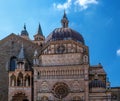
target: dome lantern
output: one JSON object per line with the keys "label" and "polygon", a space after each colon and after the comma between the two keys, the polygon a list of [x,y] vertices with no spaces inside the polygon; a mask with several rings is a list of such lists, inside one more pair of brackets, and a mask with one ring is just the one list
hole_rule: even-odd
{"label": "dome lantern", "polygon": [[64,14],[62,20],[61,19],[62,27],[60,28],[56,28],[50,33],[52,34],[49,34],[45,41],[46,43],[52,41],[67,40],[73,40],[80,43],[84,45],[85,44],[83,36],[78,32],[68,27],[68,23],[69,23],[68,19],[66,15],[66,13],[64,10]]}
{"label": "dome lantern", "polygon": [[24,23],[24,30],[21,31],[21,36],[29,36],[29,35],[26,29],[26,25]]}
{"label": "dome lantern", "polygon": [[29,40],[29,35],[26,28],[26,25],[24,23],[24,27],[22,28],[24,28],[21,32],[21,37],[25,39]]}
{"label": "dome lantern", "polygon": [[67,18],[67,16],[65,11],[64,9],[64,14],[62,20],[61,18],[61,23],[63,28],[68,28],[68,24],[69,22]]}

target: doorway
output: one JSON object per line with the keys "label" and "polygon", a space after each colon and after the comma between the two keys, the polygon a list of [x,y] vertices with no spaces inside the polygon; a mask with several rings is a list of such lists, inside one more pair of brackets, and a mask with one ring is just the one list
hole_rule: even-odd
{"label": "doorway", "polygon": [[24,93],[19,93],[15,94],[12,98],[12,101],[30,101],[27,99],[27,95],[26,97]]}

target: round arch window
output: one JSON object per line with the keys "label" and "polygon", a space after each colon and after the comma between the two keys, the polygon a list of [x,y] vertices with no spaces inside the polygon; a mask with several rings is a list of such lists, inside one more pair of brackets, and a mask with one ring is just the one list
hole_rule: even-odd
{"label": "round arch window", "polygon": [[68,85],[62,82],[57,82],[53,87],[52,92],[53,90],[53,95],[57,98],[61,99],[67,96],[69,92],[69,88]]}

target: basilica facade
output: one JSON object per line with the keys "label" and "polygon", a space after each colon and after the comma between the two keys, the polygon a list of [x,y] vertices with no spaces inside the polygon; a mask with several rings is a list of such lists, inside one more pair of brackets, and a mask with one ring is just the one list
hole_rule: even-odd
{"label": "basilica facade", "polygon": [[[0,41],[0,54],[1,65],[0,63],[2,73],[0,79],[1,86],[0,91],[1,89],[0,101],[119,101],[115,88],[112,90],[109,80],[107,79],[107,75],[102,65],[99,63],[93,66],[90,65],[89,54],[89,47],[85,43],[83,36],[78,32],[69,27],[69,21],[65,12],[61,20],[62,27],[56,28],[49,34],[47,38],[45,38],[41,28],[40,23],[37,32],[34,36],[34,40],[30,40],[29,35],[27,31],[25,24],[24,28],[19,36],[13,33],[8,36]],[[5,51],[1,53],[2,49]]]}

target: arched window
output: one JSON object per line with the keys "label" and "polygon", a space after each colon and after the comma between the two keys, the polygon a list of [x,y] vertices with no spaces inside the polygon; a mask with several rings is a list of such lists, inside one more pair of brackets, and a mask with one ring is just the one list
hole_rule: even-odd
{"label": "arched window", "polygon": [[[12,95],[12,100],[9,101],[30,101],[26,98],[28,97],[24,94],[26,93],[20,92],[16,93],[13,97]],[[2,100],[0,100],[0,101],[4,101]]]}
{"label": "arched window", "polygon": [[37,78],[40,79],[41,71],[37,73]]}
{"label": "arched window", "polygon": [[17,58],[14,56],[10,58],[10,71],[14,71],[16,67],[16,62]]}
{"label": "arched window", "polygon": [[13,73],[12,76],[10,78],[11,82],[10,80],[10,86],[16,86],[16,77]]}
{"label": "arched window", "polygon": [[25,86],[30,86],[30,76],[27,74],[25,77]]}
{"label": "arched window", "polygon": [[20,72],[18,75],[17,82],[17,86],[23,86],[23,74]]}

